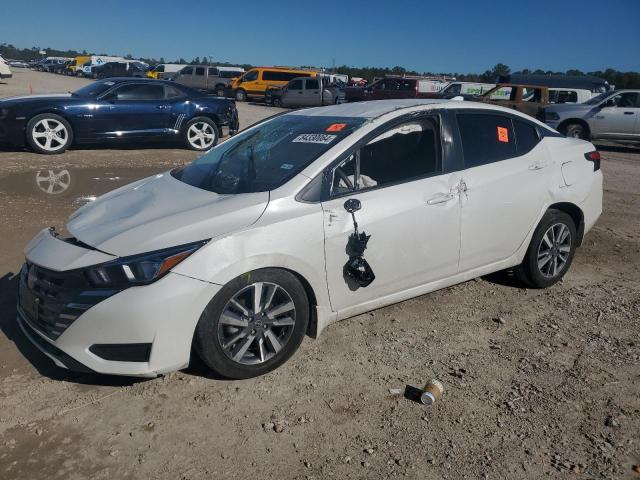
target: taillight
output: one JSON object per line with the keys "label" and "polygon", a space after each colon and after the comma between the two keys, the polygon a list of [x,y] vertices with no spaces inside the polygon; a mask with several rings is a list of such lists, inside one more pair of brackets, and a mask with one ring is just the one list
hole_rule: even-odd
{"label": "taillight", "polygon": [[591,152],[585,153],[585,159],[591,162],[593,162],[594,166],[594,171],[600,170],[600,165],[601,157],[599,152],[597,151],[593,151]]}

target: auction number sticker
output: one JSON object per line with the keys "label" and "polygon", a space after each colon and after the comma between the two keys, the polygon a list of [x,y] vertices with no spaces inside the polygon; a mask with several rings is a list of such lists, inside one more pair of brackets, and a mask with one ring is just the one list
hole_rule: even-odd
{"label": "auction number sticker", "polygon": [[306,143],[325,144],[329,144],[337,137],[336,135],[322,134],[302,134],[295,137],[292,141],[292,143]]}
{"label": "auction number sticker", "polygon": [[509,143],[508,129],[504,127],[497,127],[498,138],[499,142],[508,143]]}

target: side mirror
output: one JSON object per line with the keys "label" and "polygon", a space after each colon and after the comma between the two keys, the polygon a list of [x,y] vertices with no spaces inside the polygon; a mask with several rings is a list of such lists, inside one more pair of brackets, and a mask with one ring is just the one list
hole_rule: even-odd
{"label": "side mirror", "polygon": [[361,202],[357,199],[349,199],[344,203],[344,207],[346,211],[352,214],[361,209]]}

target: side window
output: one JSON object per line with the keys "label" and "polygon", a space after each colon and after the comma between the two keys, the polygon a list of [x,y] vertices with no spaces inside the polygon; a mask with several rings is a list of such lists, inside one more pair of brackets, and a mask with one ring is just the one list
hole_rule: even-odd
{"label": "side window", "polygon": [[424,118],[403,123],[392,128],[379,135],[353,153],[334,169],[332,184],[332,195],[338,195],[349,192],[404,182],[442,172],[439,132],[439,125],[436,118]]}
{"label": "side window", "polygon": [[165,95],[167,99],[172,99],[179,98],[185,96],[185,94],[177,88],[171,85],[165,85]]}
{"label": "side window", "polygon": [[244,75],[243,80],[244,81],[246,82],[251,81],[256,81],[258,78],[258,71],[256,70],[252,70],[254,71],[250,71]]}
{"label": "side window", "polygon": [[634,92],[626,92],[615,96],[608,100],[603,106],[607,107],[628,108],[635,108],[638,104],[637,98],[638,94]]}
{"label": "side window", "polygon": [[468,168],[484,165],[517,156],[516,148],[511,119],[500,115],[468,113],[457,114],[457,120],[461,136],[465,165]]}
{"label": "side window", "polygon": [[192,75],[193,73],[193,67],[184,67],[180,72],[181,75]]}
{"label": "side window", "polygon": [[203,67],[196,67],[195,71],[195,75],[198,76],[204,76],[205,74],[205,68]]}
{"label": "side window", "polygon": [[208,76],[217,76],[219,73],[217,68],[215,67],[209,67],[208,70]]}
{"label": "side window", "polygon": [[490,95],[490,100],[507,100],[511,99],[512,91],[516,91],[511,87],[501,87],[497,89]]}
{"label": "side window", "polygon": [[153,100],[160,100],[164,99],[164,89],[162,84],[132,84],[128,85],[125,85],[119,88],[115,92],[115,96],[117,100],[124,101]]}
{"label": "side window", "polygon": [[569,90],[557,90],[553,91],[549,90],[549,99],[550,103],[577,103],[577,92]]}
{"label": "side window", "polygon": [[303,89],[302,80],[293,80],[289,85],[288,89],[291,90],[301,90]]}
{"label": "side window", "polygon": [[165,71],[165,67],[164,65],[160,65],[156,67],[155,71],[160,73],[164,73]]}
{"label": "side window", "polygon": [[314,79],[307,79],[306,82],[306,89],[309,90],[315,90],[319,89],[319,83],[318,79],[312,78]]}
{"label": "side window", "polygon": [[530,151],[539,143],[540,139],[537,129],[532,125],[524,121],[513,119],[513,123],[516,139],[517,154],[522,155],[527,153]]}

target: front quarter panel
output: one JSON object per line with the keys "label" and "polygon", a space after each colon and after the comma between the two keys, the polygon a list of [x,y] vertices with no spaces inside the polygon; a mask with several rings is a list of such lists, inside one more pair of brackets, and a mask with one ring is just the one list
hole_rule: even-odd
{"label": "front quarter panel", "polygon": [[176,273],[223,286],[240,275],[262,268],[280,268],[289,270],[304,278],[312,288],[319,308],[325,313],[318,315],[317,332],[332,320],[329,300],[327,291],[324,258],[323,212],[319,203],[301,203],[290,197],[271,200],[265,212],[255,224],[241,231],[214,239],[174,269]]}

